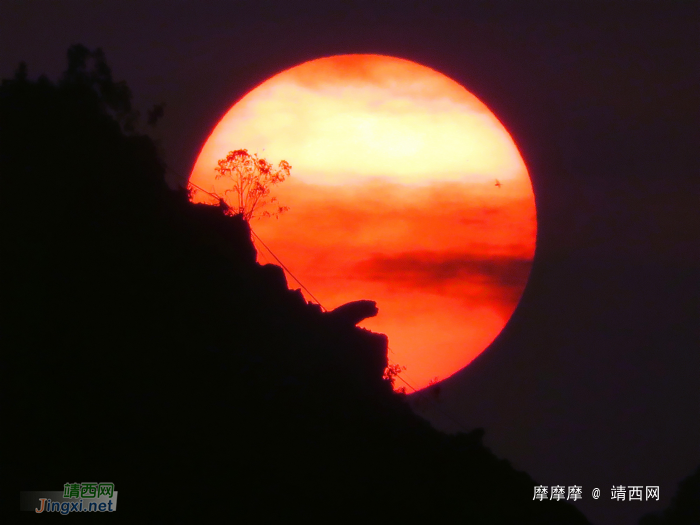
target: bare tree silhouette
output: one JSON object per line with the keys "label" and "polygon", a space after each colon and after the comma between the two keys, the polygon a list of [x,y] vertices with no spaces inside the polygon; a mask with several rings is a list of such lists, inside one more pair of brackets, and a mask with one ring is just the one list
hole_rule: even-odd
{"label": "bare tree silhouette", "polygon": [[[279,205],[276,197],[269,198],[271,187],[284,181],[290,175],[291,165],[285,160],[280,161],[278,168],[274,169],[272,164],[254,154],[250,155],[246,149],[239,149],[228,153],[226,157],[218,161],[218,165],[215,169],[218,173],[215,179],[226,178],[233,182],[233,187],[225,190],[224,195],[224,200],[230,214],[240,214],[247,222],[257,216],[265,217],[278,216],[290,208]],[[269,205],[273,205],[275,211],[261,210]],[[226,197],[232,193],[236,195],[231,198]]]}

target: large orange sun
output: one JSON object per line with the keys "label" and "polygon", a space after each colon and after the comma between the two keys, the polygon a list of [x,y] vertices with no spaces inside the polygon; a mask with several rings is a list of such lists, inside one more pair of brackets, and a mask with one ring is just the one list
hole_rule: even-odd
{"label": "large orange sun", "polygon": [[[231,150],[246,149],[275,164],[284,159],[292,165],[291,177],[273,190],[281,203],[291,208],[278,219],[252,220],[251,227],[328,310],[358,298],[377,300],[380,315],[362,322],[360,326],[389,335],[390,362],[407,367],[402,377],[416,388],[426,387],[433,378],[444,379],[468,364],[492,342],[512,315],[527,282],[535,250],[536,220],[534,197],[527,169],[509,133],[487,107],[460,85],[440,73],[407,60],[375,55],[342,55],[310,61],[271,77],[236,103],[220,121],[204,145],[191,174],[191,182],[213,193],[224,195],[225,179],[215,180],[217,162]],[[259,262],[275,262],[259,245]],[[198,202],[211,202],[211,197],[201,191],[194,196]],[[297,283],[288,276],[291,288]]]}

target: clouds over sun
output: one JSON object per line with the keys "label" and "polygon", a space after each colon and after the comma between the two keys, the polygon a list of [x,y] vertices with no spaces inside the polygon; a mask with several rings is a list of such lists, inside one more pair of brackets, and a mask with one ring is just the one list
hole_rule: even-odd
{"label": "clouds over sun", "polygon": [[469,253],[456,253],[419,251],[388,255],[374,254],[354,266],[355,273],[362,279],[391,282],[409,287],[439,291],[447,287],[458,285],[481,286],[498,289],[521,288],[523,282],[527,280],[532,263],[531,259],[504,256],[476,257]]}
{"label": "clouds over sun", "polygon": [[[251,92],[230,110],[214,131],[195,168],[195,172],[213,163],[230,149],[229,137],[245,137],[244,147],[271,160],[289,160],[301,180],[315,184],[342,184],[362,182],[370,178],[382,178],[404,184],[420,185],[435,181],[459,181],[480,182],[515,179],[525,174],[525,167],[509,135],[500,123],[484,105],[455,82],[427,68],[410,62],[373,56],[365,61],[348,56],[333,68],[334,59],[323,59],[309,63],[272,78]],[[341,78],[332,77],[340,71]]]}

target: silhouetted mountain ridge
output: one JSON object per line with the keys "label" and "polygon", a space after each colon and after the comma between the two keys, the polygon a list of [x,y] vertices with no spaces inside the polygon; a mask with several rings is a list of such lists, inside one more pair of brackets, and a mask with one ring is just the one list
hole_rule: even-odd
{"label": "silhouetted mountain ridge", "polygon": [[164,168],[151,139],[133,132],[135,119],[127,87],[113,82],[102,54],[72,47],[68,72],[60,82],[29,81],[24,70],[0,87],[0,163],[4,200],[8,284],[5,296],[12,309],[7,325],[8,350],[17,362],[16,386],[20,416],[17,462],[21,490],[60,490],[65,482],[112,481],[119,492],[118,512],[102,518],[178,522],[231,519],[254,523],[280,520],[377,522],[458,519],[465,523],[588,523],[572,504],[532,501],[534,481],[495,456],[481,444],[481,431],[451,436],[440,434],[415,415],[382,375],[386,366],[387,337],[354,326],[357,317],[372,314],[370,302],[329,314],[306,302],[299,291],[289,290],[281,267],[258,264],[247,223],[214,207],[191,204],[185,191],[170,191],[163,181]]}

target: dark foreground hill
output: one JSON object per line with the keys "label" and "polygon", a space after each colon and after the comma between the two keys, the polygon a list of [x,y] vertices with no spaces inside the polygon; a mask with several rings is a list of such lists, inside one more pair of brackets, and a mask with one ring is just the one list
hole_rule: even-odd
{"label": "dark foreground hill", "polygon": [[4,355],[11,358],[18,422],[12,429],[14,464],[21,490],[62,490],[65,482],[112,481],[119,493],[117,513],[99,516],[129,522],[289,522],[296,518],[309,522],[440,522],[506,524],[571,524],[587,522],[571,503],[533,500],[534,481],[495,456],[481,444],[481,432],[444,436],[414,415],[384,377],[387,337],[357,328],[345,315],[328,315],[288,288],[280,267],[259,265],[246,223],[213,207],[190,204],[184,191],[173,192],[164,185],[164,168],[150,139],[130,132],[133,116],[126,87],[114,82],[101,56],[78,47],[71,50],[68,71],[59,83],[27,80],[24,69],[0,88],[0,168],[2,176],[5,300],[11,311],[3,326]]}

